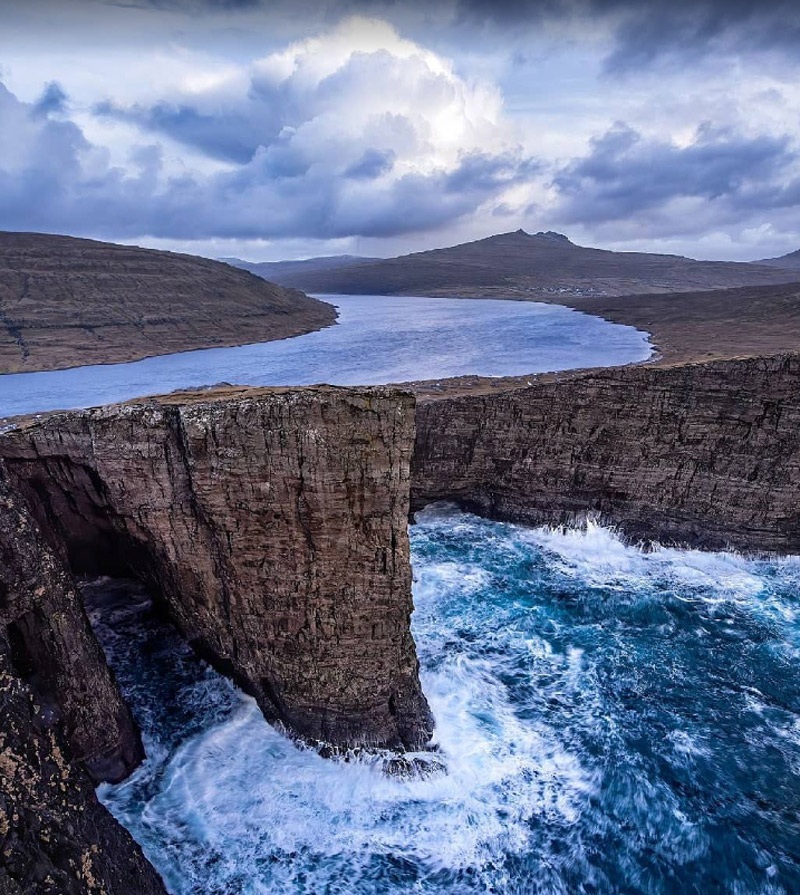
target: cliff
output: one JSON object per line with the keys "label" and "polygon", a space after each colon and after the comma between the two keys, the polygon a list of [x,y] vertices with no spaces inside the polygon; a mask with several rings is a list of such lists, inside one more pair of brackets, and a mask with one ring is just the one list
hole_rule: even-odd
{"label": "cliff", "polygon": [[527,387],[490,395],[475,395],[424,401],[418,405],[416,446],[412,470],[412,509],[444,498],[491,517],[533,524],[564,523],[591,512],[620,527],[631,538],[683,543],[710,549],[730,547],[756,551],[800,552],[800,355],[779,355],[669,367],[625,367],[543,378]]}
{"label": "cliff", "polygon": [[421,747],[429,740],[432,721],[418,681],[418,664],[409,625],[412,602],[407,529],[410,461],[414,434],[414,398],[397,390],[320,388],[203,394],[62,414],[0,438],[0,456],[50,538],[62,546],[74,571],[133,575],[145,580],[191,645],[255,697],[267,718],[309,741],[320,741],[338,747]]}
{"label": "cliff", "polygon": [[336,313],[332,306],[219,262],[192,256],[55,235],[0,232],[0,373],[55,369],[80,365],[129,361],[149,356],[187,350],[273,340],[310,332],[335,323]]}
{"label": "cliff", "polygon": [[62,725],[72,756],[86,766],[95,781],[118,782],[128,775],[144,756],[139,733],[106,664],[105,657],[92,632],[74,583],[60,556],[48,544],[20,495],[10,485],[3,465],[0,460],[0,630],[6,638],[12,667],[31,687],[46,717]]}
{"label": "cliff", "polygon": [[0,711],[3,719],[0,746],[0,893],[13,895],[165,895],[163,884],[138,845],[96,799],[93,785],[83,768],[69,760],[69,751],[58,729],[42,722],[42,712],[28,687],[11,670],[6,639],[0,634]]}
{"label": "cliff", "polygon": [[96,799],[93,783],[99,779],[120,780],[142,756],[138,734],[94,639],[70,577],[57,556],[44,541],[28,511],[4,478],[0,478],[0,759],[0,891],[6,895],[86,895],[103,891],[109,895],[164,895],[163,885],[135,842]]}

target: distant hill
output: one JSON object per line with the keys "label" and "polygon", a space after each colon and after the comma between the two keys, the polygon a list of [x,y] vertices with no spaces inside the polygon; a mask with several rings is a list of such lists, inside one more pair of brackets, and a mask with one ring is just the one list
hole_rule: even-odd
{"label": "distant hill", "polygon": [[336,321],[335,309],[298,291],[279,286],[219,262],[192,256],[55,235],[0,232],[0,373],[64,368],[77,365],[118,362],[185,350],[278,339],[316,330]]}
{"label": "distant hill", "polygon": [[796,275],[773,267],[746,263],[698,261],[675,255],[617,252],[577,246],[562,234],[550,232],[531,234],[519,230],[452,247],[374,261],[365,261],[323,270],[308,269],[285,275],[281,282],[310,292],[325,293],[446,295],[468,297],[509,297],[558,301],[560,296],[615,296],[632,294],[695,291],[788,282],[796,279]]}
{"label": "distant hill", "polygon": [[356,264],[381,260],[377,258],[365,257],[344,254],[340,255],[317,257],[296,261],[264,262],[251,262],[233,257],[219,259],[233,266],[250,272],[265,279],[282,285],[287,279],[310,272],[331,270]]}
{"label": "distant hill", "polygon": [[777,268],[792,270],[800,270],[800,250],[775,258],[765,259],[752,263],[760,265],[765,265]]}

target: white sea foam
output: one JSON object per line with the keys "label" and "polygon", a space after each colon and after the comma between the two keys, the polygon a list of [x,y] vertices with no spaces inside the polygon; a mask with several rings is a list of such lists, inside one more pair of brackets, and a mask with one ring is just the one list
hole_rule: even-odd
{"label": "white sea foam", "polygon": [[715,553],[655,546],[645,550],[641,546],[628,544],[611,528],[601,526],[590,519],[580,528],[561,528],[517,529],[519,537],[558,556],[561,572],[583,579],[589,586],[639,591],[657,581],[682,587],[714,589],[707,599],[713,601],[741,598],[747,599],[760,593],[764,586],[762,578],[753,571],[753,562],[734,553]]}
{"label": "white sea foam", "polygon": [[[414,536],[416,610],[413,621],[422,667],[422,683],[436,720],[435,744],[448,773],[408,779],[385,775],[380,757],[333,761],[300,747],[267,726],[253,701],[243,696],[229,716],[181,744],[166,760],[160,752],[129,782],[103,794],[139,838],[177,895],[299,893],[569,893],[580,878],[597,892],[614,892],[614,876],[639,892],[659,892],[657,876],[648,876],[653,861],[670,868],[701,866],[715,836],[693,804],[658,768],[669,767],[675,775],[723,774],[729,800],[735,785],[720,767],[717,720],[732,692],[725,681],[709,719],[687,721],[682,712],[691,666],[670,668],[670,654],[647,652],[675,635],[648,608],[672,601],[679,609],[680,643],[701,642],[731,623],[738,637],[752,615],[764,631],[789,629],[798,605],[791,583],[800,580],[798,562],[764,563],[733,555],[662,549],[647,551],[625,544],[613,531],[591,524],[580,530],[527,529],[489,522],[439,507],[423,514]],[[790,772],[800,773],[800,723],[790,710],[777,706],[769,676],[736,684],[746,725],[739,742],[757,756],[768,742],[783,753]],[[138,814],[125,804],[124,792],[150,774],[151,785]],[[522,880],[510,869],[517,858],[525,868]],[[598,843],[613,843],[618,852],[604,855]],[[750,891],[760,891],[764,879],[749,878]],[[661,686],[674,691],[662,705]],[[795,648],[775,637],[775,649]],[[636,751],[639,738],[648,744],[643,754]]]}
{"label": "white sea foam", "polygon": [[[437,671],[423,675],[423,683],[437,721],[436,739],[448,773],[410,780],[387,776],[375,760],[330,761],[296,745],[266,725],[255,703],[245,696],[231,720],[186,742],[168,762],[159,790],[142,812],[141,823],[149,839],[176,843],[188,838],[221,856],[213,870],[220,886],[244,866],[255,867],[261,854],[317,856],[313,862],[324,879],[331,871],[329,860],[345,859],[352,867],[380,855],[409,858],[426,872],[486,868],[509,854],[524,851],[529,844],[529,819],[539,815],[573,823],[594,782],[548,727],[519,720],[489,663],[458,656]],[[191,878],[173,875],[173,869],[164,867],[177,892],[190,891]],[[293,874],[288,865],[279,874]]]}

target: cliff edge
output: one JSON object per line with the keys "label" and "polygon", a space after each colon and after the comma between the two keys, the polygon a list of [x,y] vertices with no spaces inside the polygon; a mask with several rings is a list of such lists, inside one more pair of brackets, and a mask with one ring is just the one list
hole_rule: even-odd
{"label": "cliff edge", "polygon": [[621,528],[628,537],[704,548],[799,553],[800,543],[800,357],[796,353],[666,367],[636,366],[554,375],[531,380],[527,386],[502,392],[419,401],[416,446],[412,471],[412,506],[417,509],[434,500],[451,500],[486,516],[536,525],[570,523],[590,513]]}
{"label": "cliff edge", "polygon": [[387,388],[349,389],[324,388],[245,391],[237,397],[196,395],[54,415],[41,423],[0,437],[0,455],[37,519],[77,572],[120,574],[142,578],[195,649],[255,697],[267,718],[306,740],[345,749],[357,747],[420,748],[431,738],[431,717],[419,684],[417,656],[409,625],[412,606],[408,533],[409,475],[414,433],[414,400],[410,394]]}

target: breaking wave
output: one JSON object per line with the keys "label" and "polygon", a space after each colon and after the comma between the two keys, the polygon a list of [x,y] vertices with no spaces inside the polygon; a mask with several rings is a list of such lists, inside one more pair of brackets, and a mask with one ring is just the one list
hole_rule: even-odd
{"label": "breaking wave", "polygon": [[447,772],[405,779],[385,775],[380,757],[332,761],[293,743],[266,725],[254,703],[193,657],[186,646],[142,605],[135,611],[95,610],[92,618],[144,732],[149,759],[126,783],[101,787],[101,798],[143,846],[175,895],[256,895],[264,893],[465,893],[529,895],[536,893],[794,893],[800,886],[800,561],[757,561],[736,555],[626,546],[613,531],[590,524],[582,529],[530,529],[487,521],[442,506],[423,513],[411,531],[415,578],[415,629],[425,690],[436,718],[436,738]]}

